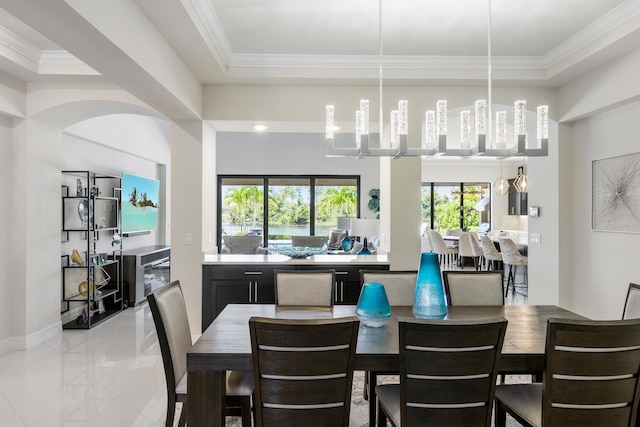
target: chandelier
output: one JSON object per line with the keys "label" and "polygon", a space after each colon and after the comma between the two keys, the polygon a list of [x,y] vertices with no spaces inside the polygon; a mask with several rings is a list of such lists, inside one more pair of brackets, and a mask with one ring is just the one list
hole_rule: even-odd
{"label": "chandelier", "polygon": [[[505,158],[516,156],[548,156],[548,105],[537,106],[537,134],[535,143],[530,141],[527,134],[527,113],[526,100],[517,100],[514,104],[513,137],[509,138],[507,132],[507,111],[497,111],[494,118],[492,114],[491,55],[491,0],[488,0],[488,100],[483,99],[475,101],[474,116],[469,109],[460,113],[460,144],[455,147],[447,146],[448,128],[447,121],[448,113],[446,100],[438,100],[434,110],[426,111],[422,128],[422,141],[421,148],[408,148],[408,100],[398,101],[398,109],[391,112],[390,121],[390,141],[382,148],[383,124],[382,80],[382,0],[379,0],[379,47],[380,147],[369,147],[369,100],[363,99],[355,115],[355,147],[336,147],[334,139],[335,121],[335,105],[327,105],[325,110],[326,126],[327,156],[361,157],[370,156],[388,156],[396,158],[406,156],[420,156],[424,157],[451,156],[467,157],[484,155]],[[492,131],[495,123],[495,135]]]}

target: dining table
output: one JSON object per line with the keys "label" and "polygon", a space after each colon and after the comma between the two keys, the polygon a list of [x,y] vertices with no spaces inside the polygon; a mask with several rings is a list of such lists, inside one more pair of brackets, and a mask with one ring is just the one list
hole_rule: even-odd
{"label": "dining table", "polygon": [[[225,383],[227,370],[252,370],[252,356],[248,321],[253,316],[271,318],[294,319],[316,319],[354,316],[356,307],[352,305],[336,305],[329,309],[299,308],[282,308],[272,304],[229,304],[207,328],[187,353],[187,392],[188,396],[187,419],[189,426],[225,426]],[[500,373],[521,374],[541,373],[544,365],[547,319],[552,318],[585,319],[580,315],[554,305],[507,305],[503,306],[448,306],[445,319],[474,319],[498,316],[506,318],[508,322],[499,367]],[[375,328],[360,325],[357,343],[354,370],[394,372],[399,370],[398,319],[403,318],[414,318],[411,306],[393,306],[391,318],[381,327]],[[370,418],[375,417],[375,399],[369,399]]]}

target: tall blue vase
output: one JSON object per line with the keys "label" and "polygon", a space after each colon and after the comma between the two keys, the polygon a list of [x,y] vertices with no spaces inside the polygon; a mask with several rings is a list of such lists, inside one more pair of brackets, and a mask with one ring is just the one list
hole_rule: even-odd
{"label": "tall blue vase", "polygon": [[418,273],[414,300],[413,313],[415,317],[420,318],[440,319],[444,318],[447,312],[441,273],[437,254],[430,252],[426,252],[421,255],[420,267]]}

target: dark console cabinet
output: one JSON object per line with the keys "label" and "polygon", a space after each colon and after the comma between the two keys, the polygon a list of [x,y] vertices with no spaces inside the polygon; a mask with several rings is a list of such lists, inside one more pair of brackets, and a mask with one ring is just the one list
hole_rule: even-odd
{"label": "dark console cabinet", "polygon": [[243,265],[215,264],[209,264],[203,265],[202,312],[202,330],[204,331],[223,309],[229,304],[275,304],[274,270],[291,269],[336,269],[336,292],[334,296],[334,304],[357,304],[360,292],[359,270],[364,269],[378,269],[389,270],[389,264],[356,264],[342,265],[338,263],[334,265],[324,264],[270,264],[247,264]]}
{"label": "dark console cabinet", "polygon": [[170,279],[170,247],[163,245],[154,245],[126,251],[122,252],[124,294],[130,306],[138,305],[146,300],[147,295],[165,284],[168,284]]}

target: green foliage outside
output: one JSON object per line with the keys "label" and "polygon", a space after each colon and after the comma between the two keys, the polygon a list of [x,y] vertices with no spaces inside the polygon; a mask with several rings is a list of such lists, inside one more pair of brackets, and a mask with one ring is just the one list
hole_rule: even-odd
{"label": "green foliage outside", "polygon": [[[463,228],[461,229],[471,231],[477,229],[479,222],[479,216],[477,211],[473,208],[478,202],[480,193],[475,193],[482,188],[474,186],[465,186],[464,207],[460,206],[460,197],[455,195],[440,194],[434,191],[434,201],[433,199],[435,229],[440,230]],[[431,193],[426,191],[422,195],[422,221],[430,225],[431,203]]]}
{"label": "green foliage outside", "polygon": [[[276,189],[270,188],[268,203],[269,209],[269,223],[273,225],[299,225],[310,224],[310,210],[307,191],[308,187],[289,186]],[[234,186],[229,189],[223,201],[223,221],[232,224],[241,224],[244,230],[249,226],[254,228],[261,223],[264,216],[262,187],[254,186]],[[317,187],[315,217],[318,224],[333,224],[337,216],[356,216],[357,198],[357,188],[352,186]]]}

